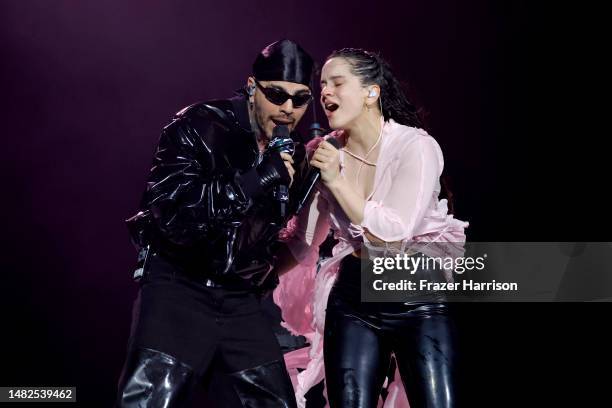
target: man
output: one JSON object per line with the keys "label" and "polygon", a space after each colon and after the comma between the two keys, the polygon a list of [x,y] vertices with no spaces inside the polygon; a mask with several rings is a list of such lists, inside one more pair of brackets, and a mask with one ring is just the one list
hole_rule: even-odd
{"label": "man", "polygon": [[[298,144],[293,158],[289,153],[287,131],[293,131],[312,99],[310,90],[313,60],[300,46],[288,39],[269,44],[256,58],[245,91],[239,97],[196,104],[183,109],[162,132],[139,213],[127,221],[133,238],[140,250],[140,289],[135,304],[127,357],[119,382],[117,405],[121,407],[186,407],[195,386],[216,371],[228,373],[238,405],[253,407],[295,407],[295,401],[291,384],[278,343],[260,307],[260,296],[274,287],[278,280],[272,270],[279,231],[292,213],[303,176],[304,148]],[[288,187],[289,202],[282,200]]]}

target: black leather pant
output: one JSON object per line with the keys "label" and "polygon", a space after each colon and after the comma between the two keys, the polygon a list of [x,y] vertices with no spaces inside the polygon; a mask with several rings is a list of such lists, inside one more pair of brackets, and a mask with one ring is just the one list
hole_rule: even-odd
{"label": "black leather pant", "polygon": [[420,302],[406,305],[401,303],[360,303],[359,280],[360,260],[349,255],[342,261],[338,278],[329,298],[325,326],[324,352],[327,392],[331,408],[376,407],[385,377],[389,369],[391,354],[394,353],[411,408],[429,407],[434,408],[445,408],[456,407],[456,333],[449,307],[446,303],[428,303]]}
{"label": "black leather pant", "polygon": [[228,386],[222,390],[209,390],[219,407],[292,408],[296,406],[293,388],[277,341],[270,325],[262,312],[259,298],[249,291],[207,287],[202,283],[188,277],[175,266],[155,255],[151,260],[149,271],[141,281],[141,288],[134,306],[132,326],[126,361],[119,382],[116,407],[165,408],[189,407],[195,386],[203,386],[212,377],[213,371],[227,377]]}

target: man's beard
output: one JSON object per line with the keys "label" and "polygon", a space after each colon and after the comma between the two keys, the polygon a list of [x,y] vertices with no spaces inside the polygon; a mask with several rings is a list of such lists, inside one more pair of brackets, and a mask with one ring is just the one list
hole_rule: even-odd
{"label": "man's beard", "polygon": [[257,142],[259,146],[265,149],[265,145],[267,144],[269,139],[264,130],[261,126],[259,122],[259,111],[254,105],[251,110],[251,114],[249,115],[249,119],[252,131],[254,132]]}
{"label": "man's beard", "polygon": [[254,132],[258,140],[263,137],[265,137],[265,132],[263,132],[259,124],[257,119],[253,116],[255,116],[254,114],[250,119],[250,123],[252,131]]}
{"label": "man's beard", "polygon": [[[268,118],[270,122],[275,123],[274,117],[267,117],[263,116],[257,107],[253,105],[252,109],[252,113],[249,117],[251,127],[255,135],[258,142],[263,145],[267,144],[270,140],[271,136],[266,133],[264,125],[268,123]],[[285,116],[282,120],[288,120],[293,121],[288,125],[291,130],[296,123],[295,119]]]}

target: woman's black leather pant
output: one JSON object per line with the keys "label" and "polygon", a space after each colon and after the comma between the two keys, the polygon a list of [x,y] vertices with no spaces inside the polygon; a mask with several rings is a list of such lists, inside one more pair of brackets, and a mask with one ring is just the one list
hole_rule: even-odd
{"label": "woman's black leather pant", "polygon": [[359,287],[360,259],[348,255],[341,263],[338,279],[330,294],[325,323],[324,353],[327,393],[331,408],[376,407],[385,377],[389,369],[392,352],[395,357],[411,408],[431,407],[440,408],[456,407],[456,332],[449,304],[441,302],[389,303],[361,303]]}

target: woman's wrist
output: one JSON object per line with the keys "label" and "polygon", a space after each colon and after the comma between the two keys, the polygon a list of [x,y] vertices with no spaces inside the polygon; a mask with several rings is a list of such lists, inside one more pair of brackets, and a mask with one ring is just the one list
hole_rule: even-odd
{"label": "woman's wrist", "polygon": [[334,180],[328,182],[324,182],[324,183],[329,190],[333,193],[334,193],[341,190],[342,188],[343,179],[339,174],[338,176],[334,178]]}

